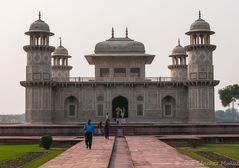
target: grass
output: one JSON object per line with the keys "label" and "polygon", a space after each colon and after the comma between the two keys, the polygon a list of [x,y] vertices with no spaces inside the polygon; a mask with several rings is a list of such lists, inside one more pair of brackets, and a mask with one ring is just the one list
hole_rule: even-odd
{"label": "grass", "polygon": [[207,145],[203,145],[202,148],[207,148],[204,150],[206,150],[218,153],[234,159],[239,160],[239,144],[205,144]]}
{"label": "grass", "polygon": [[195,150],[195,149],[188,147],[180,147],[176,149],[181,153],[190,157],[196,160],[200,161],[200,163],[204,164],[204,165],[209,167],[210,168],[223,168],[223,167],[214,162],[211,161],[199,155],[194,152]]}
{"label": "grass", "polygon": [[46,150],[42,148],[40,148],[38,144],[35,144],[31,145],[0,145],[0,162],[6,161],[7,160],[12,159],[25,153],[32,152],[47,152],[47,154],[42,156],[31,162],[30,162],[23,166],[25,168],[34,168],[39,166],[50,160],[66,150],[66,148],[51,148],[50,150]]}
{"label": "grass", "polygon": [[184,147],[178,147],[177,150],[182,153],[189,156],[190,157],[201,162],[202,163],[206,166],[210,167],[211,168],[223,168],[220,165],[205,158],[195,153],[195,151],[209,151],[217,153],[234,159],[239,160],[239,144],[203,144],[205,145],[200,145],[200,146],[196,148]]}

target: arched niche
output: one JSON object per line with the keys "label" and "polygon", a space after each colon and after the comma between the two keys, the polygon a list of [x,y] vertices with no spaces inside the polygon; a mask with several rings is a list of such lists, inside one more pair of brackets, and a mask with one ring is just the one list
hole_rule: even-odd
{"label": "arched niche", "polygon": [[175,98],[172,98],[174,97],[167,95],[169,96],[166,96],[163,98],[161,104],[162,102],[162,107],[163,117],[171,117],[175,116],[176,106],[176,102]]}
{"label": "arched niche", "polygon": [[79,106],[78,100],[77,98],[73,96],[70,96],[66,98],[65,101],[64,105],[65,109],[65,116],[66,118],[71,117],[77,117],[78,110]]}

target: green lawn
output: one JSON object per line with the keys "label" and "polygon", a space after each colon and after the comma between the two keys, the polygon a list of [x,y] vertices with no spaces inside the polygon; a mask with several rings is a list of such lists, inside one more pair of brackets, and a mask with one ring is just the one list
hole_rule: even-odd
{"label": "green lawn", "polygon": [[47,152],[47,154],[42,156],[35,160],[31,162],[24,166],[24,168],[34,168],[39,166],[55,157],[66,150],[66,148],[51,148],[50,150],[46,150],[42,148],[40,148],[38,144],[33,144],[35,145],[0,145],[0,162],[2,162],[6,160],[12,159],[25,153],[30,152]]}
{"label": "green lawn", "polygon": [[196,148],[184,147],[178,147],[177,150],[182,153],[191,157],[192,158],[201,162],[207,166],[211,168],[221,168],[223,167],[219,165],[209,160],[208,160],[201,156],[195,153],[194,151],[199,151],[197,150],[204,151],[211,151],[228,157],[239,160],[239,144],[207,144],[203,145],[200,145],[200,146]]}
{"label": "green lawn", "polygon": [[226,156],[239,160],[239,144],[206,144],[208,145],[204,145],[200,148],[207,148],[204,150],[212,151]]}

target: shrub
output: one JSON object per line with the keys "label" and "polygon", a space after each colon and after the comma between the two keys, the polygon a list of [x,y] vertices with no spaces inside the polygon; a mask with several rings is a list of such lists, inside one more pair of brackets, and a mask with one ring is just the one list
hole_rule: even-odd
{"label": "shrub", "polygon": [[40,145],[44,148],[48,150],[48,148],[49,150],[52,144],[53,139],[52,136],[48,135],[45,135],[41,137],[41,140]]}
{"label": "shrub", "polygon": [[199,144],[198,140],[194,139],[189,139],[188,144],[189,142],[189,145],[193,148],[195,148],[200,145]]}

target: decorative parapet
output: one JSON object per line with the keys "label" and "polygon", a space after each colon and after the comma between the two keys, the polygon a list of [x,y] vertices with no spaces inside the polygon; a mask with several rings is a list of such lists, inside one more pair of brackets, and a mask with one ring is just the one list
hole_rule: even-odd
{"label": "decorative parapet", "polygon": [[85,85],[89,85],[93,87],[97,86],[98,85],[104,85],[109,87],[117,85],[131,86],[140,85],[147,86],[151,85],[162,86],[215,86],[220,83],[219,82],[218,80],[199,80],[191,81],[186,79],[169,77],[147,77],[143,79],[132,80],[132,78],[128,78],[126,77],[122,80],[98,80],[97,81],[95,77],[81,77],[75,78],[77,77],[73,77],[69,78],[60,78],[54,79],[54,78],[50,81],[40,81],[42,80],[36,81],[21,81],[20,84],[25,87],[40,86],[49,87],[53,87],[57,86],[62,87],[70,87],[68,86],[75,87],[81,87]]}
{"label": "decorative parapet", "polygon": [[35,49],[50,51],[53,52],[55,49],[56,48],[52,46],[40,45],[27,45],[22,48],[26,51],[36,50]]}
{"label": "decorative parapet", "polygon": [[169,65],[168,68],[171,69],[183,68],[186,69],[188,65],[182,65],[178,64],[180,65]]}
{"label": "decorative parapet", "polygon": [[[135,77],[69,77],[71,78],[67,78],[69,82],[109,82],[113,83],[115,82],[119,83],[132,82],[167,82],[178,81],[182,81],[187,80],[182,78],[168,77],[147,77],[143,78]],[[66,81],[66,79],[62,78],[61,79],[57,79],[53,78],[53,81],[62,82]]]}
{"label": "decorative parapet", "polygon": [[184,82],[184,85],[187,86],[214,86],[218,85],[220,81],[218,80],[194,80],[192,81],[188,80]]}
{"label": "decorative parapet", "polygon": [[198,49],[208,49],[212,51],[214,51],[216,49],[216,45],[208,44],[190,44],[192,45],[188,45],[184,47],[187,51]]}
{"label": "decorative parapet", "polygon": [[71,70],[72,68],[72,66],[68,66],[67,64],[67,66],[57,65],[52,65],[52,69],[56,69],[65,70]]}
{"label": "decorative parapet", "polygon": [[41,86],[47,87],[51,87],[55,86],[55,82],[51,81],[45,81],[42,80],[38,81],[22,81],[20,82],[21,86],[26,87]]}

